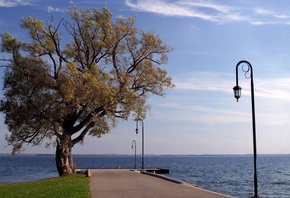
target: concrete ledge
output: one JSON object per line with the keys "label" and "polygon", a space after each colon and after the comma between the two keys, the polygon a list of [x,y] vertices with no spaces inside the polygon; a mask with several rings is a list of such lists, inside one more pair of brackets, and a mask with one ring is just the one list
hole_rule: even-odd
{"label": "concrete ledge", "polygon": [[147,172],[155,174],[169,174],[169,169],[159,168],[146,168],[144,169],[129,169],[132,171],[143,172]]}
{"label": "concrete ledge", "polygon": [[160,178],[165,180],[179,184],[184,184],[184,183],[183,181],[172,178],[166,176],[153,173],[145,171],[141,171],[142,174],[144,174]]}
{"label": "concrete ledge", "polygon": [[156,174],[169,174],[169,169],[159,168],[148,168],[144,169],[144,171],[149,172]]}

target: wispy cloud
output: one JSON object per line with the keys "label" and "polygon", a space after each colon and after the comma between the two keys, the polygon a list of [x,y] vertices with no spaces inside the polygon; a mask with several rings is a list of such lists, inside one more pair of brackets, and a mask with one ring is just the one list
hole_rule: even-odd
{"label": "wispy cloud", "polygon": [[174,89],[185,90],[208,91],[217,91],[226,92],[233,91],[230,89],[234,86],[235,80],[233,75],[224,73],[204,72],[196,72],[191,74],[187,77],[183,79],[187,79],[186,81],[182,80],[176,80],[176,82],[174,82],[176,86],[176,88]]}
{"label": "wispy cloud", "polygon": [[47,10],[49,13],[52,12],[65,12],[66,10],[67,9],[57,8],[58,7],[47,6]]}
{"label": "wispy cloud", "polygon": [[125,0],[126,5],[137,11],[149,12],[167,16],[191,17],[217,23],[227,23],[240,22],[249,23],[254,25],[275,24],[289,24],[289,19],[290,13],[272,11],[267,9],[259,8],[242,8],[220,4],[219,4],[214,1],[187,0],[177,0],[173,1],[163,0]]}
{"label": "wispy cloud", "polygon": [[205,20],[212,21],[218,21],[218,18],[221,18],[221,16],[216,15],[204,12],[203,10],[204,8],[221,13],[226,13],[231,9],[230,7],[218,5],[210,3],[203,3],[191,1],[178,1],[171,3],[161,0],[138,0],[134,2],[130,0],[126,0],[125,2],[127,6],[139,11],[150,12],[167,16],[193,17],[198,18]]}
{"label": "wispy cloud", "polygon": [[281,78],[277,79],[258,79],[255,81],[256,85],[255,84],[256,95],[255,93],[256,96],[265,98],[281,100],[286,101],[290,101],[290,79],[288,78]]}
{"label": "wispy cloud", "polygon": [[70,0],[69,3],[72,4],[78,4],[89,3],[93,3],[91,1],[87,0],[88,1],[82,0]]}
{"label": "wispy cloud", "polygon": [[[191,121],[208,125],[206,126],[220,125],[232,123],[243,123],[251,121],[250,100],[250,96],[251,92],[250,87],[250,80],[241,78],[239,84],[243,87],[242,92],[242,98],[240,99],[238,104],[236,104],[233,94],[232,88],[235,84],[235,75],[225,73],[203,72],[196,72],[183,78],[184,80],[179,79],[174,90],[176,92],[160,102],[155,103],[153,115],[158,119],[170,121]],[[290,78],[284,77],[286,78],[274,78],[264,79],[254,78],[255,90],[255,94],[257,113],[257,120],[265,125],[275,125],[279,126],[283,123],[287,124],[288,113],[290,108],[289,104],[290,100]]]}
{"label": "wispy cloud", "polygon": [[261,8],[256,8],[254,11],[254,13],[256,17],[250,20],[249,23],[256,25],[276,24],[284,24],[289,25],[290,23],[290,13],[282,12],[277,12],[272,10]]}
{"label": "wispy cloud", "polygon": [[[187,106],[180,106],[175,108],[175,112],[180,116],[175,116],[174,119],[187,120],[202,122],[209,124],[227,123],[230,122],[245,122],[248,120],[249,114],[250,113],[238,112],[234,110],[230,110],[216,107],[210,107],[199,105],[194,105],[190,106],[186,105]],[[240,120],[236,121],[236,117],[240,117]],[[172,115],[168,115],[169,118]]]}
{"label": "wispy cloud", "polygon": [[261,8],[258,8],[254,11],[258,14],[261,15],[265,15],[276,18],[281,19],[286,19],[288,18],[289,20],[290,16],[289,13],[282,13],[276,12],[269,10]]}
{"label": "wispy cloud", "polygon": [[233,9],[232,7],[225,5],[221,5],[217,4],[207,1],[196,1],[189,0],[185,1],[181,1],[177,2],[181,5],[184,5],[197,8],[200,8],[213,9],[211,10],[219,12],[224,13],[228,13],[232,11]]}
{"label": "wispy cloud", "polygon": [[[180,81],[174,82],[176,86],[175,90],[176,89],[183,90],[190,90],[211,92],[214,91],[223,93],[227,92],[232,92],[232,88],[235,84],[235,76],[228,74],[224,73],[200,72],[196,72],[191,75],[186,81]],[[290,102],[290,78],[283,78],[261,79],[257,78],[254,79],[255,87],[255,96],[258,97],[264,98],[281,100]],[[243,95],[250,96],[250,84],[242,89]],[[246,83],[241,81],[239,86],[244,86],[240,84],[242,83]]]}
{"label": "wispy cloud", "polygon": [[28,5],[32,5],[32,1],[26,0],[0,0],[0,7],[12,7],[21,6]]}

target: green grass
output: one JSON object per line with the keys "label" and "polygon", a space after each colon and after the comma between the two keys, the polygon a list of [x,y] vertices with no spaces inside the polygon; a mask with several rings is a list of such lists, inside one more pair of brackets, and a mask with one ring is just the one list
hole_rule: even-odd
{"label": "green grass", "polygon": [[11,197],[15,198],[19,197],[24,198],[35,198],[39,197],[56,198],[89,198],[90,196],[89,182],[89,178],[82,174],[71,174],[61,177],[59,177],[42,180],[28,182],[9,184],[0,184],[0,197],[3,198],[11,198]]}

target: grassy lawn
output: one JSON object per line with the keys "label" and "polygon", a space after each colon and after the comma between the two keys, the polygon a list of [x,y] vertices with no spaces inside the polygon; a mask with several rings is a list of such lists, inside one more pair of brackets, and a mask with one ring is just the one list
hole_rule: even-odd
{"label": "grassy lawn", "polygon": [[34,198],[38,197],[57,198],[62,198],[66,197],[73,198],[89,198],[90,196],[89,182],[89,178],[82,174],[72,174],[66,176],[53,178],[42,180],[28,182],[9,184],[0,184],[0,197],[3,198],[19,197],[24,198]]}

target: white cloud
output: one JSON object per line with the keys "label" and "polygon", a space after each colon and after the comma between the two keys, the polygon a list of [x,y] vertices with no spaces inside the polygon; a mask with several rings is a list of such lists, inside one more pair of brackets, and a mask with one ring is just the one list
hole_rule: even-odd
{"label": "white cloud", "polygon": [[88,1],[82,0],[70,0],[69,3],[70,4],[83,4],[92,3],[92,1],[86,0]]}
{"label": "white cloud", "polygon": [[255,96],[272,99],[274,99],[286,101],[290,101],[290,77],[288,78],[266,79],[259,79],[255,80]]}
{"label": "white cloud", "polygon": [[[240,78],[239,84],[243,87],[242,92],[242,97],[237,105],[233,95],[232,88],[235,84],[235,75],[225,73],[203,72],[196,72],[186,77],[181,78],[187,80],[179,80],[175,82],[176,86],[172,93],[159,101],[154,98],[154,104],[152,110],[152,115],[157,119],[175,122],[186,121],[190,121],[204,124],[205,126],[226,125],[233,123],[244,123],[251,122],[250,84],[250,80]],[[290,100],[290,77],[283,78],[261,79],[254,79],[256,111],[257,122],[263,126],[280,126],[287,123],[290,113],[288,113],[290,108],[289,102]]]}
{"label": "white cloud", "polygon": [[254,11],[258,14],[263,15],[267,15],[271,16],[275,18],[282,19],[290,18],[289,14],[285,13],[274,12],[274,11],[269,10],[261,8],[258,8]]}
{"label": "white cloud", "polygon": [[150,12],[166,16],[170,16],[189,17],[196,18],[217,23],[222,23],[243,22],[248,23],[254,25],[277,24],[289,24],[290,13],[272,11],[272,10],[261,8],[241,8],[220,4],[219,4],[214,1],[185,0],[177,0],[173,1],[163,0],[125,0],[126,5],[138,11]]}
{"label": "white cloud", "polygon": [[186,7],[187,6],[178,6],[175,4],[168,3],[161,1],[154,1],[150,0],[144,1],[138,1],[135,3],[132,2],[128,0],[126,0],[126,4],[130,7],[131,7],[137,10],[143,11],[152,12],[164,15],[171,16],[189,16],[200,15],[196,12],[194,12]]}
{"label": "white cloud", "polygon": [[185,1],[181,1],[178,3],[194,7],[206,8],[210,9],[224,13],[228,13],[233,10],[233,8],[229,6],[225,5],[220,5],[213,2],[207,1],[208,2],[204,1],[203,2],[201,1],[196,1],[189,0]]}
{"label": "white cloud", "polygon": [[218,12],[222,13],[229,12],[227,11],[231,9],[229,7],[225,6],[215,5],[217,4],[195,2],[191,1],[178,1],[171,3],[161,0],[137,0],[135,3],[130,0],[126,0],[125,2],[127,6],[128,6],[135,9],[136,10],[155,13],[167,16],[171,16],[192,17],[199,18],[204,20],[213,21],[218,21],[218,18],[222,18],[220,16],[209,14],[211,13],[206,13],[201,10],[198,9],[201,8],[209,8]]}
{"label": "white cloud", "polygon": [[31,2],[33,1],[25,0],[0,0],[0,7],[10,7],[21,6],[26,5],[30,5],[32,4]]}
{"label": "white cloud", "polygon": [[[202,96],[198,96],[198,93],[187,93],[188,97],[183,97],[182,94],[178,94],[178,98],[174,97],[175,98],[168,97],[162,100],[162,102],[154,106],[152,114],[155,118],[154,119],[170,121],[174,122],[177,121],[191,121],[201,123],[208,125],[218,125],[222,124],[248,122],[250,112],[237,111],[231,106],[236,106],[235,98],[228,95],[230,94],[222,94],[216,97],[215,98],[211,96],[213,94],[208,93],[205,95],[209,98],[205,98]],[[231,101],[230,104],[226,101]],[[190,98],[192,99],[190,102]],[[237,117],[239,118],[237,121]]]}
{"label": "white cloud", "polygon": [[[189,78],[183,78],[188,80],[182,81],[174,82],[176,86],[175,89],[184,90],[191,90],[211,92],[213,91],[220,92],[232,92],[232,88],[235,84],[235,76],[230,74],[215,73],[209,72],[195,72]],[[288,79],[288,77],[281,78],[263,79],[254,78],[255,97],[260,97],[264,98],[281,100],[286,101],[290,101],[290,75]],[[248,80],[248,84],[244,84],[246,79],[239,78],[240,80],[239,84],[243,87],[242,94],[249,96],[250,94],[250,80]]]}
{"label": "white cloud", "polygon": [[224,73],[202,72],[196,72],[187,77],[183,78],[188,80],[182,81],[178,80],[178,81],[173,83],[176,85],[175,89],[186,90],[210,91],[231,92],[232,92],[232,87],[234,87],[235,83],[235,78],[233,75]]}
{"label": "white cloud", "polygon": [[181,106],[177,103],[164,103],[159,105],[160,107],[171,108],[175,108]]}
{"label": "white cloud", "polygon": [[50,6],[48,6],[47,9],[48,12],[65,12],[65,9],[58,8]]}

